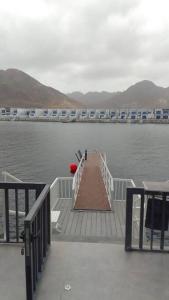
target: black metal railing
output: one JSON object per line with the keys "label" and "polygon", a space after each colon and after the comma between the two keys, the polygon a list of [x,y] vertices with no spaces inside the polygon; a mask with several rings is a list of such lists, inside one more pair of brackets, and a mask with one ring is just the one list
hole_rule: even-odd
{"label": "black metal railing", "polygon": [[50,244],[51,239],[50,214],[50,189],[49,185],[46,185],[30,210],[24,222],[24,230],[25,250],[26,284],[26,290],[27,300],[33,300],[33,297],[36,290],[37,282],[42,271],[42,269],[47,253],[48,248]]}
{"label": "black metal railing", "polygon": [[11,243],[17,243],[22,242],[20,235],[24,228],[24,219],[27,214],[34,203],[43,189],[46,184],[36,183],[8,183],[1,182],[0,185],[0,242]]}
{"label": "black metal railing", "polygon": [[127,188],[126,209],[126,218],[125,241],[125,250],[130,251],[134,250],[141,251],[169,252],[169,196],[169,192],[153,191],[148,190],[148,191],[143,188]]}

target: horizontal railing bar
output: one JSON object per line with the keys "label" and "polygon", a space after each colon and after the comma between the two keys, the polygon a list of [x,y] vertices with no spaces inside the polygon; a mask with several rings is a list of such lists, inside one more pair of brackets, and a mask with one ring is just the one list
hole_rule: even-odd
{"label": "horizontal railing bar", "polygon": [[135,186],[135,184],[133,180],[133,179],[128,178],[130,179],[126,178],[122,179],[124,178],[114,178],[113,176],[113,180],[116,181],[129,181],[134,183],[134,188]]}
{"label": "horizontal railing bar", "polygon": [[130,253],[131,251],[144,252],[159,253],[168,254],[169,252],[169,250],[161,251],[163,250],[157,249],[152,249],[154,250],[144,248],[140,249],[135,247],[133,247],[130,249]]}
{"label": "horizontal railing bar", "polygon": [[12,240],[10,238],[10,240],[7,244],[6,240],[2,239],[0,239],[0,244],[3,245],[9,245],[10,247],[10,244],[13,245],[15,244],[16,246],[16,244],[19,245],[17,244],[22,245],[24,244],[24,242],[20,240],[17,242],[16,243],[16,238]]}
{"label": "horizontal railing bar", "polygon": [[42,191],[39,196],[36,200],[33,206],[30,210],[28,214],[25,219],[26,224],[27,222],[31,222],[35,219],[34,218],[41,207],[42,203],[43,203],[44,199],[50,191],[50,185],[47,184]]}
{"label": "horizontal railing bar", "polygon": [[[149,190],[144,190],[146,195],[151,195],[149,194],[154,195],[161,195],[163,194],[167,196],[168,195],[169,197],[169,191],[163,191],[157,190],[159,191]],[[133,190],[133,194],[138,194],[136,193],[140,194],[138,193],[143,189],[145,188],[143,187],[128,187],[128,189],[132,189]]]}
{"label": "horizontal railing bar", "polygon": [[25,212],[23,211],[18,211],[17,213],[17,210],[9,210],[9,215],[16,216],[18,212],[18,216],[25,216]]}
{"label": "horizontal railing bar", "polygon": [[73,177],[69,177],[71,176],[67,177],[58,177],[55,179],[63,179],[68,180],[73,179]]}
{"label": "horizontal railing bar", "polygon": [[0,189],[22,189],[20,190],[25,189],[31,189],[29,190],[33,189],[42,188],[46,185],[44,183],[40,183],[24,182],[25,183],[21,182],[0,182]]}
{"label": "horizontal railing bar", "polygon": [[145,189],[145,194],[148,195],[162,195],[169,196],[169,190],[168,192],[166,191],[159,191],[161,190],[157,191],[150,190],[146,191]]}

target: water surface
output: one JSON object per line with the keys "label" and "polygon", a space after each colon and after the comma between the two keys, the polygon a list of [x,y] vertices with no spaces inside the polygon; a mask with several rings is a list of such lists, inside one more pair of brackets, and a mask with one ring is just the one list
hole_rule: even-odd
{"label": "water surface", "polygon": [[0,171],[5,170],[25,181],[40,181],[49,183],[57,176],[69,176],[69,163],[76,162],[75,152],[79,149],[83,150],[88,148],[89,150],[96,149],[106,152],[109,169],[114,177],[132,178],[139,183],[143,180],[165,180],[169,179],[169,125],[141,124],[90,124],[74,123],[22,122],[4,122],[0,121]]}

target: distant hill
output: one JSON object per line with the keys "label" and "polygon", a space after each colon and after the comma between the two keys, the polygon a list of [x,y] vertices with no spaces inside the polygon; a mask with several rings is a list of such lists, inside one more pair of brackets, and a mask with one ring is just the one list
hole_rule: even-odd
{"label": "distant hill", "polygon": [[169,87],[167,88],[160,87],[156,85],[153,82],[146,80],[139,82],[130,87],[126,90],[122,92],[113,93],[107,92],[89,92],[86,94],[76,92],[68,95],[89,107],[98,108],[156,108],[160,107],[165,108],[169,108]]}
{"label": "distant hill", "polygon": [[67,96],[76,100],[80,102],[90,108],[101,108],[103,107],[103,103],[110,99],[115,93],[108,92],[104,91],[100,92],[89,92],[85,94],[84,94],[80,92],[73,92],[69,94],[67,94]]}
{"label": "distant hill", "polygon": [[19,70],[15,69],[8,69],[6,70],[0,70],[0,107],[25,107],[30,108],[28,107],[47,108],[45,107],[52,108],[76,108],[83,107],[83,105],[74,100],[70,99],[69,97],[57,90],[51,87],[46,86],[42,84],[38,81],[27,74]]}

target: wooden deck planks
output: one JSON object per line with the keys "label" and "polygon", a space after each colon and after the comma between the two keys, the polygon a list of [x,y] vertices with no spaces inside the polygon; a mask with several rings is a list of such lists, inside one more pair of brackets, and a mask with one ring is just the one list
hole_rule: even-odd
{"label": "wooden deck planks", "polygon": [[115,211],[113,212],[86,211],[76,211],[72,210],[72,200],[59,200],[55,208],[57,210],[61,210],[60,216],[58,222],[60,226],[59,232],[53,230],[53,239],[56,240],[82,241],[80,240],[86,241],[91,240],[98,241],[103,240],[116,241],[114,240],[123,241],[124,239],[124,235],[125,217],[124,213],[125,205],[123,202],[115,202],[114,207]]}

